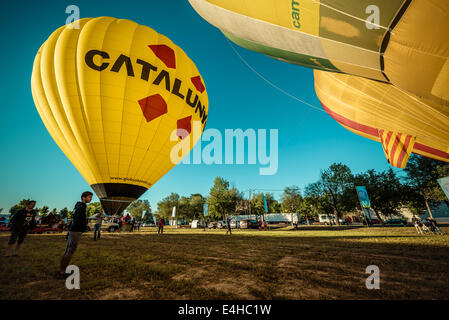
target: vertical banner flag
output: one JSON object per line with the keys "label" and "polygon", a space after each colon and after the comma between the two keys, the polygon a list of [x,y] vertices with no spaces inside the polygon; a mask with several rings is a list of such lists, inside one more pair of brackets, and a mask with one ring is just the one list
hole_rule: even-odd
{"label": "vertical banner flag", "polygon": [[203,206],[203,214],[204,216],[208,216],[208,204],[205,203]]}
{"label": "vertical banner flag", "polygon": [[265,195],[263,195],[263,200],[264,204],[265,212],[268,213],[268,209],[267,202]]}
{"label": "vertical banner flag", "polygon": [[172,212],[172,217],[174,218],[176,214],[176,206],[174,206]]}
{"label": "vertical banner flag", "polygon": [[144,216],[146,215],[147,211],[143,211],[142,214],[141,218],[143,221]]}
{"label": "vertical banner flag", "polygon": [[370,200],[365,186],[357,186],[356,188],[357,192],[362,208],[369,208],[371,207],[370,202]]}
{"label": "vertical banner flag", "polygon": [[449,200],[449,177],[446,177],[438,179],[437,180],[446,196]]}

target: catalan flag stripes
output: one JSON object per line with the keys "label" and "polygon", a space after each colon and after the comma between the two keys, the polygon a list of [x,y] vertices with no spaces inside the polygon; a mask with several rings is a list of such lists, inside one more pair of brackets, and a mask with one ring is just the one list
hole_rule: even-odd
{"label": "catalan flag stripes", "polygon": [[408,160],[412,152],[416,138],[409,135],[391,131],[386,131],[381,129],[379,132],[379,136],[387,159],[390,164],[395,167],[401,168],[405,168]]}

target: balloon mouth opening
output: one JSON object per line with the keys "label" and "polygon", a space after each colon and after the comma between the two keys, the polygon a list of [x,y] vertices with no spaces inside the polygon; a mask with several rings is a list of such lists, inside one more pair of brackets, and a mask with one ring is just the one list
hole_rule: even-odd
{"label": "balloon mouth opening", "polygon": [[102,206],[106,214],[111,215],[122,215],[123,211],[128,207],[130,203],[137,199],[145,192],[146,192],[147,188],[141,186],[129,184],[115,183],[102,183],[90,185],[95,192],[99,198]]}

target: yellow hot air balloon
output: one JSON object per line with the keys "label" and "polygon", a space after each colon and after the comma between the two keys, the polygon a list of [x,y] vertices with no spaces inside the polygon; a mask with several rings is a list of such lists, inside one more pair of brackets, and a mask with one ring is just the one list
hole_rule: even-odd
{"label": "yellow hot air balloon", "polygon": [[40,48],[35,59],[32,76],[32,92],[36,107],[48,131],[58,145],[98,195],[106,212],[110,214],[119,214],[134,200],[138,198],[182,159],[172,157],[173,150],[180,146],[189,151],[199,139],[207,120],[208,110],[208,98],[204,82],[195,65],[185,52],[166,37],[149,28],[128,20],[121,20],[109,17],[79,19],[80,29],[74,28],[74,23],[57,29]]}
{"label": "yellow hot air balloon", "polygon": [[218,28],[231,40],[243,47],[292,63],[319,69],[356,75],[389,83],[418,96],[449,107],[449,1],[445,0],[189,0],[194,9],[206,20]]}
{"label": "yellow hot air balloon", "polygon": [[316,70],[314,70],[316,94],[327,113],[348,130],[367,138],[381,142],[388,162],[395,167],[404,168],[411,152],[442,161],[449,162],[449,108],[429,100],[422,99],[407,93],[393,86],[388,84],[359,77]]}

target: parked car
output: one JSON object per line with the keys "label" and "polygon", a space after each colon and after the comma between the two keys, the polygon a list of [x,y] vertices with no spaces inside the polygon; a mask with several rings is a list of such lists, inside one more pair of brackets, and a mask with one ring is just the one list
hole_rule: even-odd
{"label": "parked car", "polygon": [[217,228],[221,229],[223,228],[227,228],[227,222],[225,221],[218,221],[217,224]]}
{"label": "parked car", "polygon": [[[101,226],[100,230],[103,231],[114,232],[118,230],[119,228],[119,224],[111,221],[109,220],[104,220]],[[96,218],[92,218],[92,217],[88,219],[88,222],[87,231],[93,231],[96,222]]]}
{"label": "parked car", "polygon": [[389,219],[387,220],[386,220],[384,224],[390,226],[404,226],[404,222],[400,219]]}
{"label": "parked car", "polygon": [[[319,220],[320,223],[323,224],[328,225],[332,224],[334,225],[336,224],[335,215],[328,215],[322,214],[318,216]],[[346,223],[342,218],[338,218],[340,225],[346,224]]]}
{"label": "parked car", "polygon": [[259,225],[257,221],[255,220],[251,220],[245,219],[240,221],[240,225],[239,227],[243,229],[258,229]]}
{"label": "parked car", "polygon": [[152,222],[145,222],[147,223],[143,223],[142,227],[155,227],[156,225]]}
{"label": "parked car", "polygon": [[369,225],[381,224],[381,221],[379,219],[375,218],[367,218],[366,220]]}
{"label": "parked car", "polygon": [[216,229],[217,227],[217,223],[215,222],[209,222],[207,227],[210,229]]}

